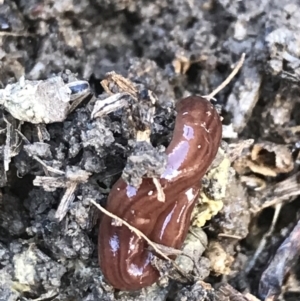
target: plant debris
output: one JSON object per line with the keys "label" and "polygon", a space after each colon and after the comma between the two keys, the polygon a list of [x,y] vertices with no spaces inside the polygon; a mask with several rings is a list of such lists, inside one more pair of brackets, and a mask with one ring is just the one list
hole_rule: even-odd
{"label": "plant debris", "polygon": [[[1,0],[0,5],[0,141],[0,300],[61,300],[96,301],[101,300],[194,301],[248,301],[267,300],[298,301],[300,296],[299,251],[298,240],[300,179],[299,175],[300,153],[300,95],[299,91],[300,69],[299,1],[257,1],[185,1],[122,1],[118,0],[92,1],[21,1]],[[153,262],[159,269],[161,277],[155,285],[136,292],[117,291],[106,283],[98,264],[97,253],[97,226],[102,215],[97,208],[104,210],[110,189],[120,175],[130,185],[139,187],[142,177],[152,177],[159,194],[159,202],[166,199],[157,180],[166,166],[165,150],[171,140],[175,119],[175,105],[178,99],[194,94],[207,96],[217,108],[223,119],[223,140],[217,156],[203,180],[201,195],[194,211],[189,234],[181,251],[154,244],[150,246],[160,255]],[[170,259],[171,254],[177,256],[175,261]]]}

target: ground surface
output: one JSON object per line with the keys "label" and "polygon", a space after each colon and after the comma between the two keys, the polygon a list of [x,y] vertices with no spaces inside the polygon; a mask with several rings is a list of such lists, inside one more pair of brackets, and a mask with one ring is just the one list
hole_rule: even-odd
{"label": "ground surface", "polygon": [[[218,285],[228,282],[240,293],[249,293],[248,297],[231,292],[239,300],[254,300],[255,295],[261,300],[279,295],[280,300],[300,300],[298,249],[297,243],[288,244],[287,251],[293,261],[285,260],[285,249],[278,263],[270,261],[285,239],[298,240],[299,236],[291,235],[299,217],[299,190],[298,159],[300,131],[300,3],[296,0],[211,1],[191,0],[158,1],[112,0],[14,1],[2,0],[0,6],[0,83],[3,89],[9,84],[15,83],[24,75],[27,80],[43,80],[61,74],[66,83],[75,73],[77,78],[89,81],[94,97],[87,98],[62,122],[36,125],[30,122],[21,123],[9,114],[9,106],[1,108],[0,131],[2,163],[0,167],[0,300],[76,300],[85,301],[110,300],[229,300]],[[120,176],[126,164],[126,173],[138,180],[139,166],[125,162],[134,150],[142,157],[148,150],[148,167],[158,160],[163,165],[163,146],[168,146],[174,125],[174,104],[179,98],[192,94],[207,95],[227,77],[243,53],[247,54],[244,64],[238,75],[216,97],[224,119],[223,143],[218,165],[222,162],[229,163],[225,169],[226,181],[222,177],[224,170],[217,169],[216,179],[210,175],[204,180],[203,187],[209,200],[205,203],[210,217],[217,213],[201,232],[208,244],[205,255],[198,260],[201,273],[191,281],[163,279],[158,286],[133,294],[114,291],[103,279],[97,259],[98,210],[90,203],[91,199],[104,206],[111,186]],[[97,99],[105,99],[109,96],[100,83],[112,70],[132,82],[141,95],[144,90],[152,91],[157,101],[154,121],[151,125],[151,141],[157,152],[153,162],[153,153],[144,145],[137,150],[131,123],[125,118],[130,112],[119,109],[100,118],[90,118]],[[70,205],[59,223],[55,214],[60,202],[66,195],[66,190],[70,195]],[[268,267],[272,270],[261,278],[262,272]],[[110,85],[110,92],[115,93],[120,91]],[[202,221],[194,222],[197,232]],[[255,252],[260,245],[261,249],[256,259]]]}

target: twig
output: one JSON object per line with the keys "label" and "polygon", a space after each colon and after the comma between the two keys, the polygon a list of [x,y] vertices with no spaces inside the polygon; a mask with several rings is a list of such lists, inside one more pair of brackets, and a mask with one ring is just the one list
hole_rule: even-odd
{"label": "twig", "polygon": [[236,290],[230,285],[227,283],[222,283],[218,289],[216,291],[216,301],[232,300],[233,301],[260,301],[256,297],[248,293],[249,294],[242,294]]}
{"label": "twig", "polygon": [[125,98],[131,95],[125,92],[123,93],[117,93],[110,96],[105,99],[99,100],[97,100],[92,111],[91,116],[92,119],[96,118],[101,117],[117,110],[126,106],[128,106],[128,100]]}
{"label": "twig", "polygon": [[254,214],[268,207],[274,206],[281,203],[285,203],[293,201],[300,193],[300,182],[299,184],[300,176],[300,172],[298,172],[281,182],[275,184],[270,187],[263,192],[260,198],[261,200],[261,205],[257,209],[253,210]]}
{"label": "twig", "polygon": [[49,132],[48,132],[45,124],[40,124],[36,125],[37,129],[37,133],[39,141],[42,142],[46,141],[50,141],[51,138]]}
{"label": "twig", "polygon": [[220,233],[219,232],[218,237],[229,238],[240,240],[242,239],[242,237],[237,235],[233,235],[224,233]]}
{"label": "twig", "polygon": [[36,186],[43,186],[43,188],[47,191],[52,191],[57,189],[58,188],[65,188],[67,184],[65,181],[65,177],[61,176],[62,177],[54,177],[40,176],[36,176],[34,180],[33,181],[33,185]]}
{"label": "twig", "polygon": [[282,203],[276,205],[274,215],[272,221],[272,223],[268,232],[264,234],[263,238],[262,238],[256,251],[254,255],[248,264],[248,265],[245,270],[247,274],[250,272],[256,263],[258,258],[265,247],[267,241],[272,234],[273,234],[274,230],[276,224],[282,207]]}
{"label": "twig", "polygon": [[73,201],[75,197],[74,193],[78,185],[78,183],[72,182],[68,188],[66,190],[60,202],[55,214],[55,218],[58,219],[59,222],[64,218],[67,213],[69,206]]}
{"label": "twig", "polygon": [[6,128],[6,139],[3,151],[4,160],[4,176],[6,181],[6,173],[9,169],[9,165],[11,161],[11,158],[15,156],[19,153],[19,147],[21,146],[22,140],[18,145],[19,136],[15,133],[15,129],[16,125],[15,122],[11,123],[4,117],[3,118],[4,122],[5,121],[7,127]]}
{"label": "twig", "polygon": [[10,122],[4,117],[3,116],[3,120],[5,121],[7,127],[6,136],[6,140],[4,148],[4,168],[5,174],[9,169],[9,165],[11,161],[11,134],[12,126]]}
{"label": "twig", "polygon": [[[166,260],[170,262],[183,276],[190,280],[189,278],[183,270],[171,259],[162,252],[161,249],[172,249],[173,253],[172,252],[173,256],[176,251],[177,255],[179,253],[183,254],[183,252],[179,250],[172,248],[167,247],[153,242],[146,236],[140,231],[119,217],[108,211],[100,205],[95,202],[94,200],[90,199],[89,201],[94,205],[102,212],[113,219],[117,220],[118,226],[120,223],[120,225],[124,224],[130,230],[134,233],[141,239],[141,238],[145,240],[153,249],[155,252]],[[188,255],[184,254],[184,255],[189,257]],[[193,260],[194,264],[196,263]]]}
{"label": "twig", "polygon": [[24,33],[26,32],[22,33],[10,32],[0,31],[0,36],[12,36],[21,37],[19,36],[23,37],[34,36],[34,34],[28,33]]}
{"label": "twig", "polygon": [[[50,172],[61,175],[63,175],[66,173],[64,172],[59,170],[51,167],[47,165],[37,156],[35,155],[31,156],[37,161]],[[30,144],[29,140],[18,130],[14,130],[17,131],[19,135],[20,135],[26,144]]]}
{"label": "twig", "polygon": [[148,244],[160,255],[165,259],[170,262],[174,263],[173,260],[172,260],[159,250],[159,248],[146,236],[140,231],[122,219],[108,211],[100,205],[95,202],[95,201],[91,199],[90,202],[94,205],[101,211],[108,216],[114,219],[123,224],[127,227],[133,232],[140,238],[142,238],[147,241]]}
{"label": "twig", "polygon": [[210,94],[201,97],[207,98],[208,100],[213,99],[214,96],[227,86],[239,71],[243,64],[245,59],[245,53],[243,53],[239,61],[233,70],[230,74],[217,88],[213,90]]}
{"label": "twig", "polygon": [[165,202],[165,195],[160,183],[158,179],[156,178],[152,178],[152,180],[156,188],[157,192],[157,197],[158,201],[163,202]]}
{"label": "twig", "polygon": [[113,71],[112,72],[108,72],[105,77],[101,82],[101,84],[103,88],[107,94],[111,95],[115,94],[115,93],[112,88],[112,84],[118,87],[118,89],[129,94],[137,101],[137,90],[134,85],[129,79],[125,78],[121,75],[118,74]]}

